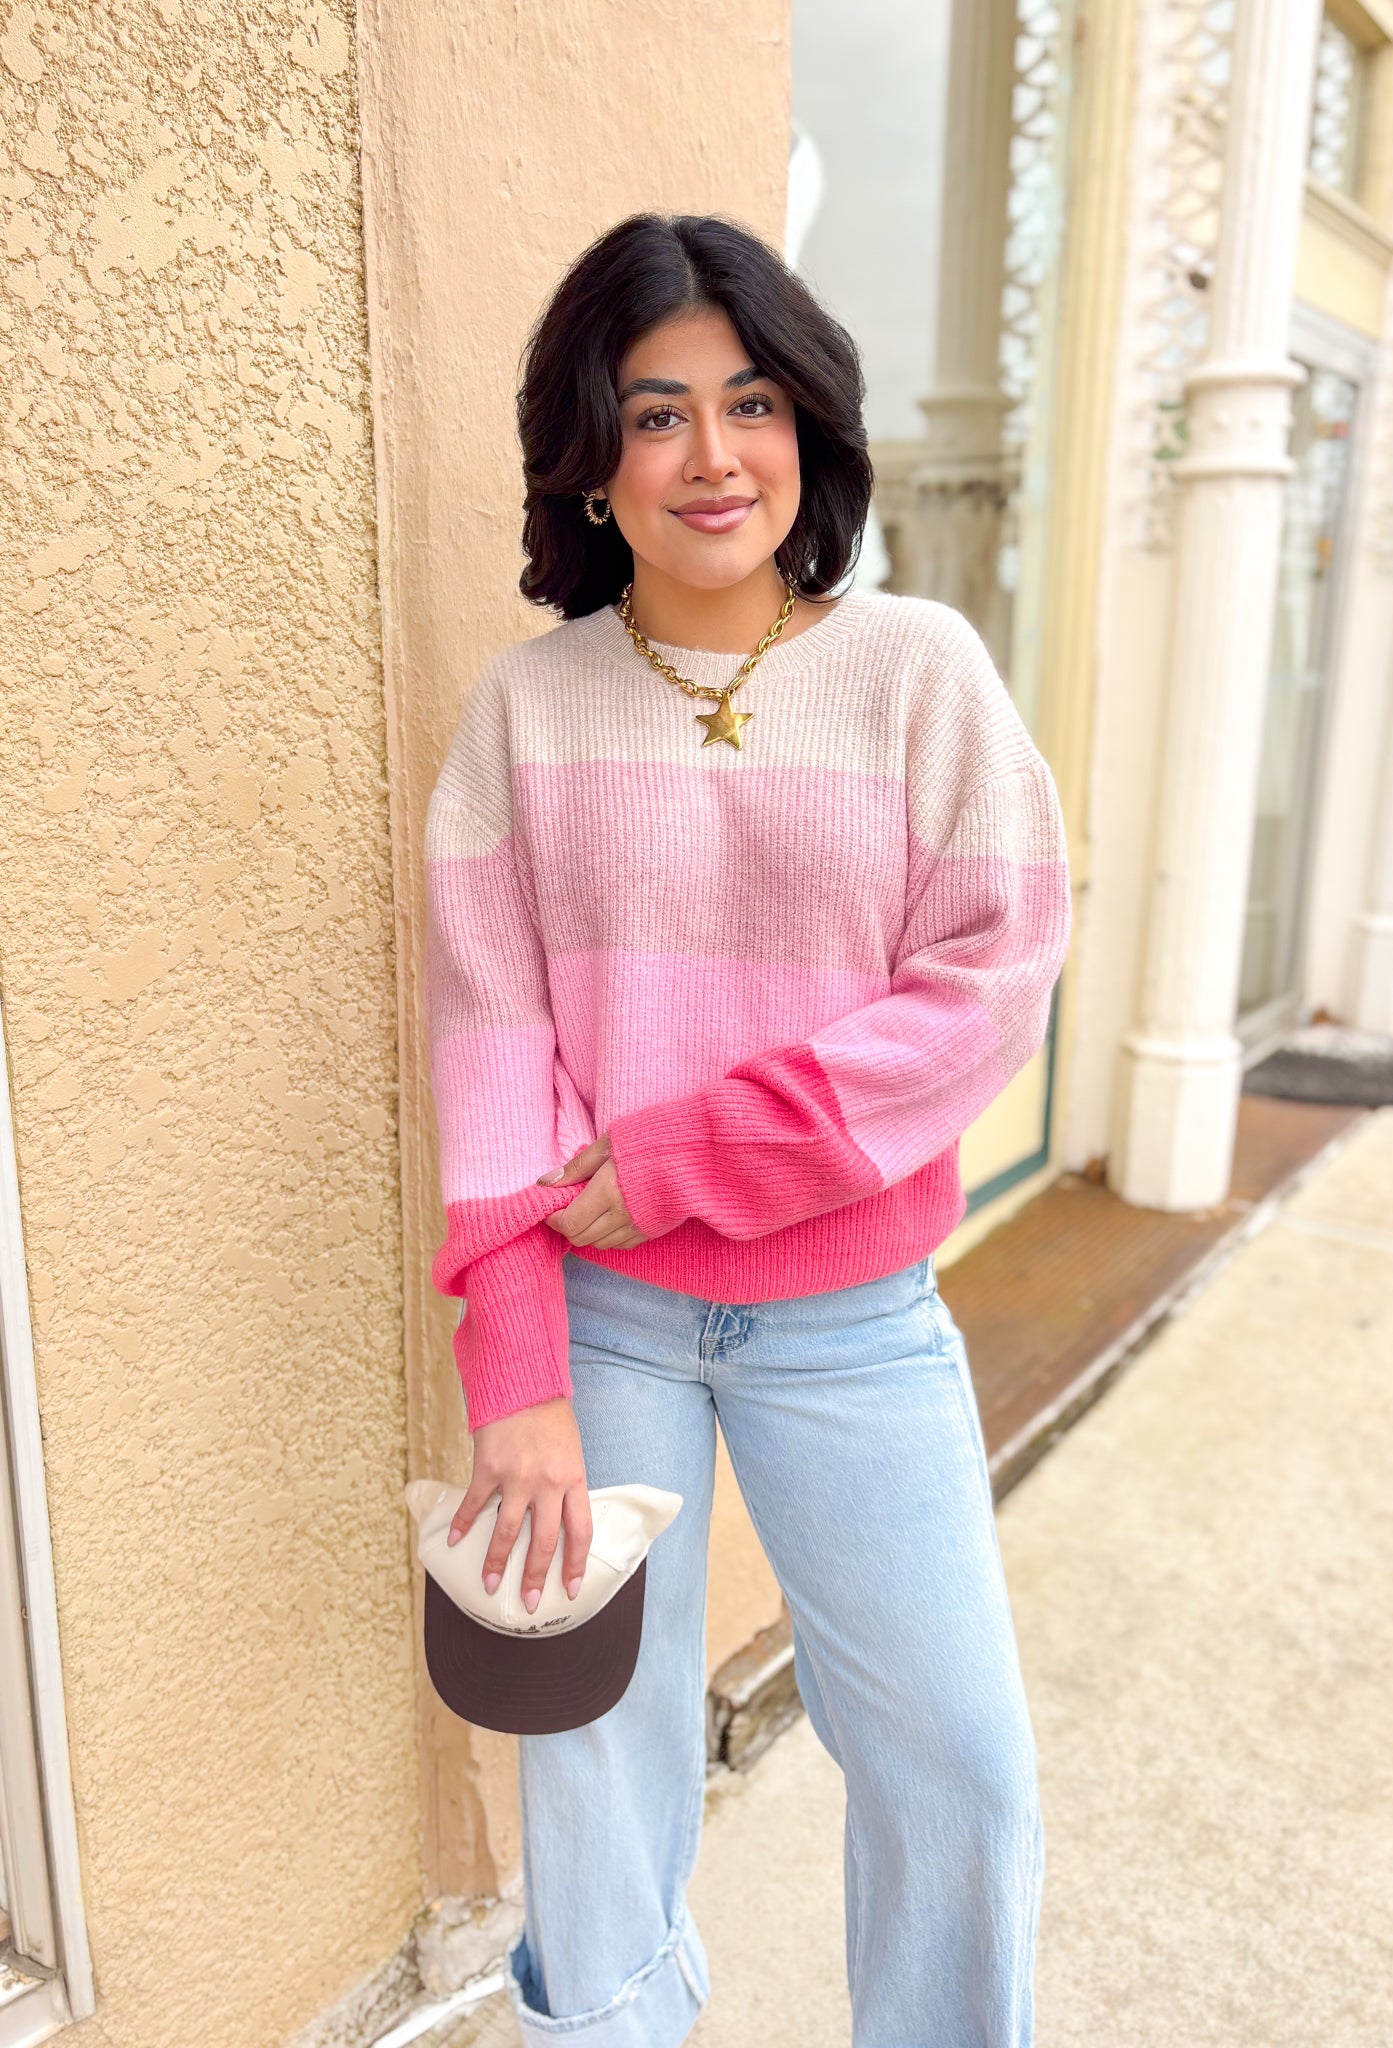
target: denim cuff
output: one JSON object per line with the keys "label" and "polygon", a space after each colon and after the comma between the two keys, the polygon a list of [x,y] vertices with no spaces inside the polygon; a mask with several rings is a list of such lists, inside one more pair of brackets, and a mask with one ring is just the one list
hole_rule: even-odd
{"label": "denim cuff", "polygon": [[535,1980],[524,1928],[507,1950],[505,1963],[508,1991],[525,2048],[554,2048],[558,2040],[573,2043],[575,2048],[679,2048],[710,1996],[709,1964],[700,1937],[685,1905],[658,1950],[621,1985],[606,2004],[574,2015],[545,2016],[526,2001],[525,1988]]}

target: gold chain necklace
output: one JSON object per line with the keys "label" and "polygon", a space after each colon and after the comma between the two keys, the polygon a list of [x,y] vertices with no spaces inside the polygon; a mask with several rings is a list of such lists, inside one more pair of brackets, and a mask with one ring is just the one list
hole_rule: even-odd
{"label": "gold chain necklace", "polygon": [[631,606],[633,582],[623,590],[617,611],[635,645],[657,670],[689,694],[717,699],[717,709],[709,714],[696,714],[696,720],[708,728],[702,746],[722,740],[738,749],[744,745],[740,730],[754,715],[735,711],[729,699],[781,633],[793,613],[797,596],[794,587],[789,583],[785,602],[779,615],[734,677],[723,687],[704,686],[682,676],[656,653],[634,623]]}

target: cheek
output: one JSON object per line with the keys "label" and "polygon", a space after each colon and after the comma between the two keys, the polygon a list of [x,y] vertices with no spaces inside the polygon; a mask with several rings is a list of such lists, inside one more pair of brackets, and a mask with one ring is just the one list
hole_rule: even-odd
{"label": "cheek", "polygon": [[671,450],[658,443],[636,440],[625,443],[619,466],[609,486],[614,496],[637,511],[655,510],[671,487],[674,463]]}
{"label": "cheek", "polygon": [[790,419],[772,424],[760,437],[756,468],[765,484],[780,495],[796,499],[800,489],[800,469],[796,422]]}

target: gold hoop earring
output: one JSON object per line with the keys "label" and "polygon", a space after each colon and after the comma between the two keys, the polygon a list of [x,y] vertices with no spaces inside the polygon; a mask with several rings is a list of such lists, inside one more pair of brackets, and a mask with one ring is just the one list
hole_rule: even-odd
{"label": "gold hoop earring", "polygon": [[[596,526],[602,526],[607,523],[612,513],[612,507],[609,500],[595,490],[584,493],[584,508],[587,519]],[[604,514],[598,517],[593,507],[597,501],[603,503],[605,507]]]}

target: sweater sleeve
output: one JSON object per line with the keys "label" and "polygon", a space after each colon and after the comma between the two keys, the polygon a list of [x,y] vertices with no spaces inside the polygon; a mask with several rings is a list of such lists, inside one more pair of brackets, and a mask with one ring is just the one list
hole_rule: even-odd
{"label": "sweater sleeve", "polygon": [[514,832],[506,704],[496,663],[485,668],[465,707],[429,805],[426,828],[426,1003],[447,1234],[433,1262],[432,1280],[442,1294],[465,1297],[453,1344],[471,1428],[571,1390],[561,1261],[568,1247],[543,1219],[575,1198],[578,1188],[537,1188],[535,1178],[592,1136],[576,1101],[559,1092],[546,971],[525,857]]}
{"label": "sweater sleeve", "polygon": [[[1041,1045],[1072,922],[1064,825],[1055,785],[974,631],[954,613],[953,644],[967,667],[966,701],[981,710],[952,722],[955,758],[944,756],[944,720],[909,715],[906,742],[907,873],[905,922],[886,993],[801,1039],[745,1059],[704,1089],[620,1114],[608,1125],[613,1161],[630,1214],[644,1236],[659,1236],[692,1217],[733,1240],[763,1235],[881,1191],[916,1172],[957,1140]],[[945,808],[944,791],[964,787]]]}

